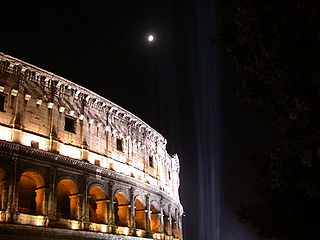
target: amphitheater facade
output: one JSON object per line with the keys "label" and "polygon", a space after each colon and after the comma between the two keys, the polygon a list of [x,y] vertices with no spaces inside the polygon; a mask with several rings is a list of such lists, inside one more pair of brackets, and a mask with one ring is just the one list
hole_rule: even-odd
{"label": "amphitheater facade", "polygon": [[169,155],[166,149],[166,139],[139,118],[119,106],[87,89],[54,74],[0,52],[0,239],[101,239],[128,240],[143,239],[182,240],[182,221],[183,209],[179,199],[179,160],[177,155]]}

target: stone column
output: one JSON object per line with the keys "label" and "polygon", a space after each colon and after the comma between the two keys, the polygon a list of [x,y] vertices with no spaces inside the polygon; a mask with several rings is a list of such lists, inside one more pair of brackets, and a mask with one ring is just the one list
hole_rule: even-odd
{"label": "stone column", "polygon": [[132,234],[134,233],[133,230],[136,226],[135,225],[135,211],[134,194],[135,190],[132,186],[130,189],[130,204],[129,221],[129,227],[131,228],[131,232]]}
{"label": "stone column", "polygon": [[163,211],[163,207],[161,204],[160,209],[159,215],[160,219],[160,225],[159,229],[160,233],[163,233],[164,231],[164,216]]}
{"label": "stone column", "polygon": [[46,190],[47,211],[48,219],[48,226],[54,226],[56,223],[57,202],[57,198],[56,181],[57,174],[55,168],[51,167],[50,169],[49,176],[49,189]]}
{"label": "stone column", "polygon": [[51,192],[50,188],[46,188],[48,187],[44,188],[44,200],[43,211],[43,215],[47,216],[49,213],[48,208],[49,204],[50,192]]}
{"label": "stone column", "polygon": [[15,213],[17,213],[19,210],[19,182],[17,181],[15,181],[13,191],[13,197],[12,201],[13,203],[12,208]]}
{"label": "stone column", "polygon": [[131,158],[132,160],[131,155],[131,153],[130,155],[132,146],[131,144],[131,140],[129,139],[131,139],[129,135],[127,135],[124,139],[125,143],[126,141],[127,151],[127,164],[131,165]]}
{"label": "stone column", "polygon": [[5,203],[6,195],[6,189],[7,187],[4,181],[3,180],[0,184],[1,186],[0,190],[1,192],[0,207],[1,211],[3,209],[5,209],[6,201]]}
{"label": "stone column", "polygon": [[165,218],[165,227],[164,231],[166,235],[171,236],[172,234],[172,220],[170,216],[169,216]]}
{"label": "stone column", "polygon": [[8,186],[7,184],[8,190],[8,197],[6,213],[6,220],[9,222],[13,222],[15,221],[16,213],[18,209],[18,193],[19,183],[17,180],[17,159],[16,157],[12,157],[12,167],[10,176],[10,180],[8,182]]}
{"label": "stone column", "polygon": [[105,144],[105,149],[104,153],[108,156],[109,156],[109,135],[110,135],[108,130],[106,128],[105,133],[105,137],[106,141]]}
{"label": "stone column", "polygon": [[151,218],[150,203],[150,194],[147,194],[146,197],[146,227],[147,235],[148,237],[152,237],[151,226]]}
{"label": "stone column", "polygon": [[89,214],[89,210],[88,197],[87,193],[83,194],[85,195],[79,194],[79,212],[80,214],[78,219],[82,222],[81,225],[82,223],[81,229],[88,230],[89,228],[90,223]]}
{"label": "stone column", "polygon": [[12,202],[13,186],[12,181],[6,181],[5,184],[4,189],[6,189],[6,195],[4,195],[3,201],[5,202],[5,206],[4,204],[3,207],[6,213],[5,221],[7,221],[9,220],[11,216],[10,217],[12,210]]}
{"label": "stone column", "polygon": [[179,239],[182,239],[183,236],[181,235],[183,234],[182,227],[182,215],[180,215],[178,221],[178,227],[179,231],[178,229],[179,235]]}
{"label": "stone column", "polygon": [[110,201],[108,205],[108,223],[111,227],[110,231],[113,232],[115,231],[115,219],[114,200],[114,182],[110,181],[112,182],[109,182],[109,191]]}
{"label": "stone column", "polygon": [[[13,117],[11,123],[12,123],[13,131],[13,136],[12,138],[13,142],[19,142],[20,138],[20,135],[21,131],[17,131],[16,133],[15,129],[20,129],[21,127],[21,123],[19,107],[21,105],[19,104],[20,96],[21,94],[16,89],[12,89],[11,91],[10,98],[10,105],[12,106],[13,110]],[[18,90],[19,88],[19,86],[15,86],[17,87]],[[20,82],[17,83],[20,85]]]}
{"label": "stone column", "polygon": [[168,211],[167,226],[167,233],[170,237],[172,234],[172,224],[171,211],[171,207],[169,204]]}
{"label": "stone column", "polygon": [[89,197],[90,197],[88,193],[88,184],[87,180],[89,176],[88,174],[84,174],[82,180],[81,180],[83,183],[83,189],[84,194],[79,194],[80,208],[79,210],[80,214],[79,220],[83,221],[82,222],[82,226],[81,228],[88,231],[90,223],[89,222]]}

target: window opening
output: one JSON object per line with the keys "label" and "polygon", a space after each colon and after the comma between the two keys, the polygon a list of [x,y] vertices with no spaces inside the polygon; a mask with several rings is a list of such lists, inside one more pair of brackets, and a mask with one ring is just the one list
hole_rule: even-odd
{"label": "window opening", "polygon": [[96,166],[100,166],[100,160],[95,160],[95,164]]}
{"label": "window opening", "polygon": [[75,133],[75,119],[69,118],[70,117],[65,117],[65,125],[64,130],[70,132]]}
{"label": "window opening", "polygon": [[118,151],[123,151],[123,140],[121,139],[117,139],[116,142],[116,147]]}
{"label": "window opening", "polygon": [[154,166],[153,156],[149,156],[149,167],[153,168]]}
{"label": "window opening", "polygon": [[35,141],[31,141],[31,147],[39,149],[39,142]]}
{"label": "window opening", "polygon": [[5,108],[4,110],[5,104],[5,96],[2,94],[0,94],[0,112],[5,112]]}

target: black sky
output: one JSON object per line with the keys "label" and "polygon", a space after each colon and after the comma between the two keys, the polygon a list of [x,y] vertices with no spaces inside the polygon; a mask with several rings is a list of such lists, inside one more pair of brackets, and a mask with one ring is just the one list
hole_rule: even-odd
{"label": "black sky", "polygon": [[[252,171],[249,164],[245,159],[245,155],[252,147],[263,148],[268,142],[269,136],[261,117],[251,109],[240,105],[234,97],[238,80],[237,75],[222,57],[221,53],[210,41],[209,36],[215,32],[214,6],[211,0],[171,0],[153,1],[140,0],[136,1],[107,1],[104,5],[90,4],[61,5],[57,3],[46,6],[13,3],[1,9],[0,51],[45,69],[83,86],[114,102],[136,115],[162,134],[168,141],[168,149],[170,153],[178,153],[181,164],[181,200],[185,210],[184,227],[184,240],[248,240],[257,238],[248,227],[238,223],[234,212],[242,202],[251,201],[254,196],[251,189]],[[156,41],[152,44],[146,43],[146,35],[150,32],[156,33]]]}

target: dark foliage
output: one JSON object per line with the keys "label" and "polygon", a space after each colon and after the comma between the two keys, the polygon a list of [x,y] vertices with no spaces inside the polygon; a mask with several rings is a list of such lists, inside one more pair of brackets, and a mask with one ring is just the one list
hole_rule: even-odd
{"label": "dark foliage", "polygon": [[239,219],[256,227],[261,236],[272,239],[320,239],[320,70],[320,9],[318,1],[294,1],[217,0],[218,12],[218,20],[220,24],[220,31],[213,37],[213,41],[217,44],[229,55],[239,72],[245,73],[239,93],[239,99],[247,103],[253,104],[267,113],[269,121],[279,133],[274,151],[267,156],[256,153],[251,156],[256,169],[255,189],[260,197],[254,205],[243,205],[238,212]]}

